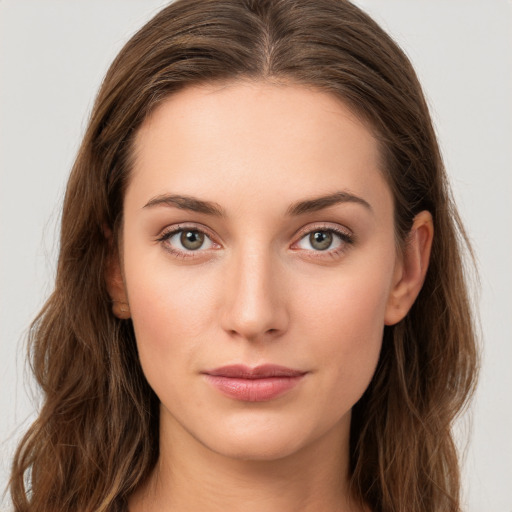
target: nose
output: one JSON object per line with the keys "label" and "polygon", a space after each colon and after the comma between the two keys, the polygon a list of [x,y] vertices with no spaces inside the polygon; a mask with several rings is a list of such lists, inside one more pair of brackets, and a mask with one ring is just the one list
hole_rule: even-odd
{"label": "nose", "polygon": [[229,266],[229,276],[225,283],[221,319],[222,328],[232,336],[252,341],[274,339],[282,335],[288,329],[289,315],[286,305],[286,291],[278,264],[268,252],[263,251],[247,250],[235,255]]}

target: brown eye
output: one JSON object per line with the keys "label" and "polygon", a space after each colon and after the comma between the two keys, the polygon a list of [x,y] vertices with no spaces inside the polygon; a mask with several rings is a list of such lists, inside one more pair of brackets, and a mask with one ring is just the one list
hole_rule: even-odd
{"label": "brown eye", "polygon": [[327,250],[332,244],[333,240],[333,236],[332,232],[326,231],[315,231],[309,234],[309,241],[312,248],[320,251]]}
{"label": "brown eye", "polygon": [[193,251],[201,248],[204,242],[205,236],[202,232],[194,230],[185,230],[181,232],[180,239],[181,244],[185,249]]}

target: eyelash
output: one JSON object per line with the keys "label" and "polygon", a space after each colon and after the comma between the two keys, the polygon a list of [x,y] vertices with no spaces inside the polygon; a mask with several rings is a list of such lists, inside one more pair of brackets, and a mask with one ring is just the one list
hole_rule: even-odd
{"label": "eyelash", "polygon": [[[339,238],[341,243],[339,247],[335,249],[317,250],[309,250],[311,257],[318,258],[324,258],[329,257],[334,258],[338,257],[347,250],[347,248],[354,244],[355,238],[353,234],[336,227],[323,225],[316,225],[299,232],[299,238],[293,245],[297,244],[313,233],[318,232],[332,233]],[[165,249],[177,258],[186,259],[198,258],[200,253],[206,251],[199,249],[196,251],[192,250],[184,251],[176,249],[166,242],[175,235],[187,231],[196,231],[203,234],[210,239],[211,243],[218,247],[220,245],[213,241],[213,237],[208,230],[196,225],[178,225],[163,232],[155,241],[163,244]],[[296,251],[301,249],[292,249]]]}
{"label": "eyelash", "polygon": [[304,230],[300,230],[298,240],[293,245],[297,244],[313,233],[318,232],[331,233],[338,237],[340,241],[340,246],[334,249],[318,250],[310,250],[310,257],[319,258],[333,258],[340,257],[355,241],[355,236],[349,231],[330,225],[319,224],[319,225],[310,226]]}

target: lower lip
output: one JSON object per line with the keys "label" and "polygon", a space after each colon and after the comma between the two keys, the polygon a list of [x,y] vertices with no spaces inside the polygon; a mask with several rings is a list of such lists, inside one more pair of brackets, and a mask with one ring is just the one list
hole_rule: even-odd
{"label": "lower lip", "polygon": [[231,398],[242,401],[253,402],[262,402],[271,400],[284,394],[299,384],[304,375],[289,377],[273,377],[253,379],[237,378],[219,376],[205,375],[207,381],[223,394]]}

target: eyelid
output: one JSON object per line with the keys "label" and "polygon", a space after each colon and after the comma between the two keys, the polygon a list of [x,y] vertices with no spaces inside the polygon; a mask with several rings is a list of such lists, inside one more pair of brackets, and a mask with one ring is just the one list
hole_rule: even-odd
{"label": "eyelid", "polygon": [[[165,246],[165,249],[174,255],[183,258],[190,258],[199,257],[200,254],[207,252],[213,249],[215,250],[221,247],[221,244],[217,241],[218,237],[209,229],[205,226],[201,224],[185,222],[168,226],[162,230],[156,238],[155,241],[161,243]],[[169,244],[165,244],[166,241],[176,234],[182,231],[187,231],[185,230],[197,231],[207,236],[215,247],[206,249],[190,250],[181,250],[173,247]]]}
{"label": "eyelid", "polygon": [[296,239],[295,243],[303,238],[304,236],[316,231],[331,231],[336,233],[342,236],[349,238],[353,240],[355,236],[353,232],[347,228],[341,226],[337,224],[325,222],[316,222],[303,227],[298,231],[295,237]]}
{"label": "eyelid", "polygon": [[[292,244],[291,249],[297,251],[303,251],[316,258],[329,257],[333,257],[339,255],[355,242],[355,236],[353,232],[347,228],[334,223],[322,222],[310,224],[300,229],[295,236],[295,240]],[[333,249],[327,249],[323,251],[319,250],[311,250],[294,247],[307,236],[316,231],[323,231],[332,232],[338,236],[341,240],[341,245]]]}
{"label": "eyelid", "polygon": [[[167,226],[163,229],[159,233],[156,238],[157,241],[163,238],[167,238],[169,235],[174,234],[180,231],[188,230],[201,232],[206,235],[213,240],[220,238],[207,227],[201,224],[188,222],[184,222]],[[220,245],[219,241],[214,243],[216,243]]]}

